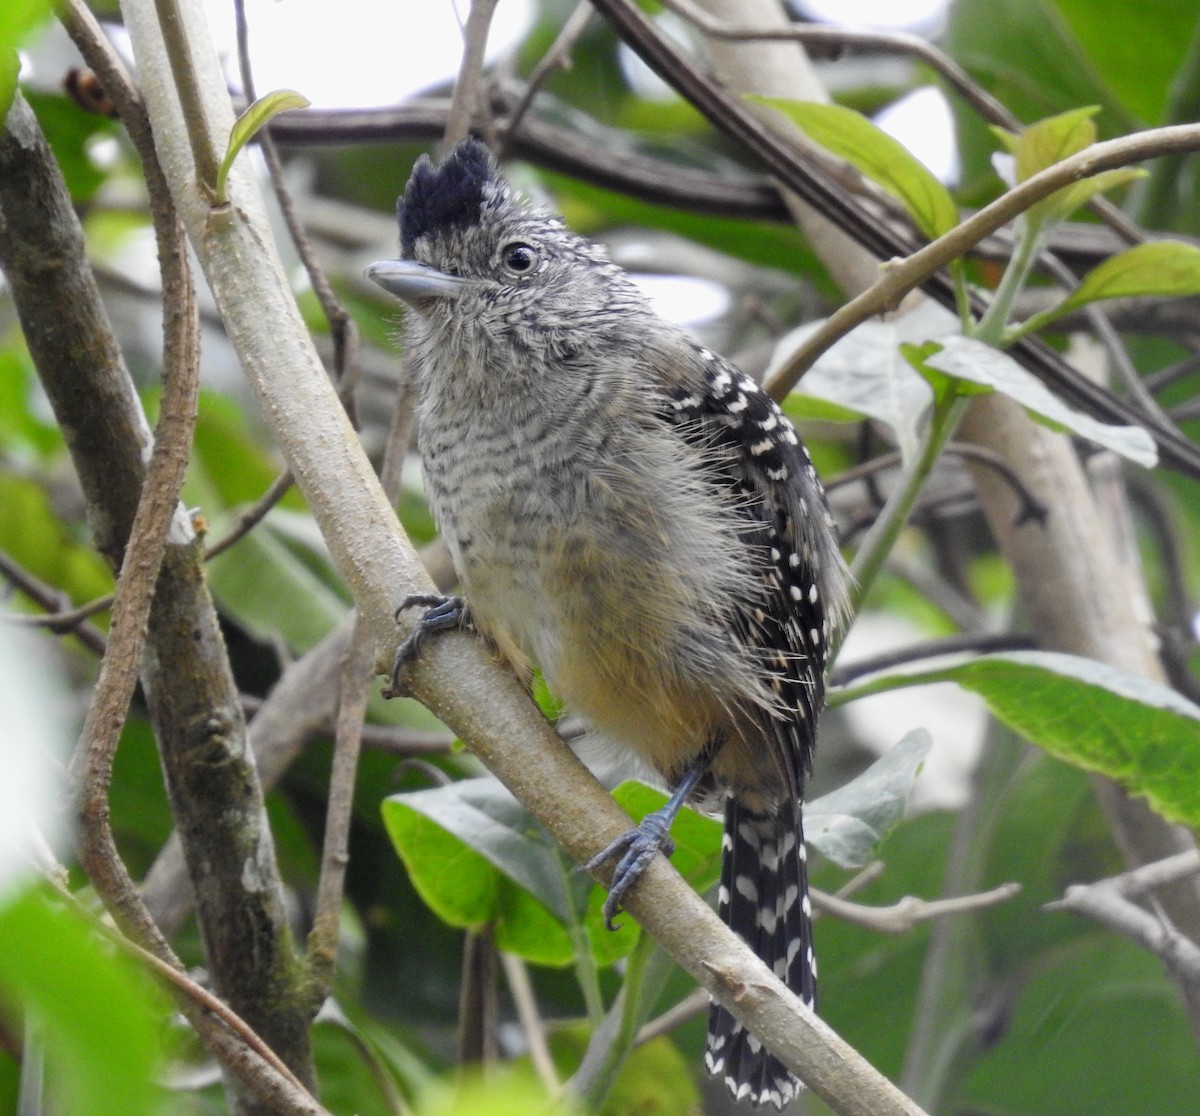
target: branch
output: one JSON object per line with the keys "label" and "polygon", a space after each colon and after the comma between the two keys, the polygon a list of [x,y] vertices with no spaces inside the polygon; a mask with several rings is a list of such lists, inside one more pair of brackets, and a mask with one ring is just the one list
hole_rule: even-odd
{"label": "branch", "polygon": [[85,622],[87,618],[111,604],[111,595],[100,607],[95,603],[68,611],[58,611],[66,599],[65,594],[41,581],[4,552],[0,552],[0,572],[19,590],[43,608],[51,610],[48,615],[30,615],[22,613],[7,613],[2,616],[6,622],[34,626],[44,626],[57,634],[73,633],[91,652],[103,656],[107,643],[104,634],[93,625]]}
{"label": "branch", "polygon": [[809,46],[855,47],[911,56],[927,64],[982,118],[1014,130],[1020,127],[1019,121],[951,58],[928,41],[918,36],[902,32],[807,23],[795,23],[784,26],[747,26],[716,18],[689,0],[664,0],[664,5],[700,28],[709,36],[732,41],[793,41]]}
{"label": "branch", "polygon": [[874,907],[849,902],[844,899],[813,889],[812,894],[814,906],[829,915],[855,925],[882,933],[897,935],[909,932],[923,922],[958,914],[972,912],[1000,904],[1014,898],[1021,890],[1021,884],[1010,882],[983,893],[939,900],[922,900],[908,895],[889,907]]}
{"label": "branch", "polygon": [[501,152],[507,154],[512,137],[522,126],[526,114],[540,88],[555,70],[570,68],[570,53],[583,34],[594,13],[590,0],[580,0],[563,25],[555,39],[533,70],[514,108],[504,123]]}
{"label": "branch", "polygon": [[[232,675],[188,518],[180,508],[162,566],[150,616],[143,679],[175,817],[185,836],[189,865],[201,901],[198,919],[215,987],[301,1078],[312,1073],[306,1024],[299,1026],[286,993],[294,991],[292,947],[261,795],[246,748],[244,724]],[[37,227],[30,245],[62,239],[64,277],[50,281],[44,267],[35,275],[32,303],[55,296],[42,310],[54,315],[50,328],[26,328],[40,373],[72,451],[103,551],[116,564],[132,523],[130,507],[140,490],[148,432],[132,383],[106,327],[94,317],[81,338],[79,321],[101,304],[83,252],[82,235],[63,184],[52,176],[21,193],[21,179],[5,173],[0,180],[16,193],[5,201],[10,212],[35,199]],[[191,305],[183,293],[191,282],[185,246],[141,101],[88,9],[74,2],[63,17],[71,34],[115,102],[141,158],[163,259],[166,341],[194,330],[176,319]],[[200,1035],[248,1092],[234,1102],[270,1106],[275,1088],[246,1062],[246,1052],[204,1013],[190,1016]],[[121,905],[159,956],[171,960],[168,947],[124,876]],[[254,949],[248,949],[244,927],[255,927]]]}
{"label": "branch", "polygon": [[443,141],[447,150],[468,135],[479,105],[482,72],[488,34],[497,0],[471,0],[470,9],[464,30],[464,48]]}
{"label": "branch", "polygon": [[1184,982],[1190,990],[1193,1001],[1200,1001],[1200,946],[1175,929],[1164,916],[1147,911],[1129,900],[1200,873],[1200,852],[1193,849],[1112,878],[1085,885],[1074,885],[1066,889],[1063,898],[1045,905],[1046,911],[1069,911],[1087,916],[1129,938],[1162,960],[1178,981]]}
{"label": "branch", "polygon": [[547,1041],[545,1026],[540,1016],[536,998],[526,965],[521,957],[501,949],[499,956],[505,976],[527,1044],[531,1062],[548,1095],[554,1098],[561,1093],[562,1088]]}
{"label": "branch", "polygon": [[1038,649],[1037,641],[1028,636],[1009,634],[964,633],[922,642],[873,656],[836,668],[830,681],[833,687],[844,686],[858,678],[906,664],[947,655],[968,653],[983,654],[1015,650]]}

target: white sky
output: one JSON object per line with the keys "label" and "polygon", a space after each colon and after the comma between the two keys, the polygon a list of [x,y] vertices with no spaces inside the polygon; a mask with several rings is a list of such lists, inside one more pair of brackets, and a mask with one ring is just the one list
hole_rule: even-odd
{"label": "white sky", "polygon": [[[462,47],[462,32],[455,5],[448,0],[336,0],[245,0],[257,92],[293,87],[320,108],[365,107],[397,103],[456,74]],[[488,59],[502,55],[523,37],[531,17],[531,5],[524,0],[500,0],[493,18],[488,43]],[[230,0],[205,0],[218,48],[229,60],[230,77],[237,81],[236,44]],[[465,19],[470,2],[461,0],[458,7]]]}

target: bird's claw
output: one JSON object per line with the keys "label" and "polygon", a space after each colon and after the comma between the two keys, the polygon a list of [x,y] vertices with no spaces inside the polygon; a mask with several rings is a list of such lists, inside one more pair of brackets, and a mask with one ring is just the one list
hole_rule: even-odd
{"label": "bird's claw", "polygon": [[427,638],[432,634],[464,626],[469,622],[467,607],[463,597],[426,593],[415,593],[405,597],[395,611],[395,619],[399,622],[402,613],[413,607],[425,607],[426,611],[413,629],[397,648],[393,661],[389,684],[383,692],[385,698],[404,696],[408,690],[401,681],[400,676],[405,667],[419,656]]}
{"label": "bird's claw", "polygon": [[656,853],[661,852],[668,858],[674,850],[674,843],[668,834],[672,818],[657,811],[646,816],[640,824],[622,833],[603,850],[580,867],[582,871],[591,872],[606,862],[618,858],[612,877],[608,894],[602,909],[606,927],[611,931],[619,928],[613,918],[622,911],[622,900],[646,869]]}

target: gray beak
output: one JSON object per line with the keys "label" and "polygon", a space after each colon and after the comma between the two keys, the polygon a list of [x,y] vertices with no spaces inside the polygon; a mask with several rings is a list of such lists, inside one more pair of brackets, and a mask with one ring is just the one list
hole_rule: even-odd
{"label": "gray beak", "polygon": [[386,260],[372,263],[364,271],[365,277],[379,285],[385,290],[415,307],[431,299],[457,299],[471,281],[440,271],[433,267],[416,261],[402,260]]}

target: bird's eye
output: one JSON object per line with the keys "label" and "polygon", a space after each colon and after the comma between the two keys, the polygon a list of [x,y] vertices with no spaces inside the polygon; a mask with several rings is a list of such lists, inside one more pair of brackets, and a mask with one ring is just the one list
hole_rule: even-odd
{"label": "bird's eye", "polygon": [[517,273],[527,272],[533,268],[537,261],[537,255],[534,249],[524,243],[516,242],[506,246],[503,251],[503,262],[510,271]]}

